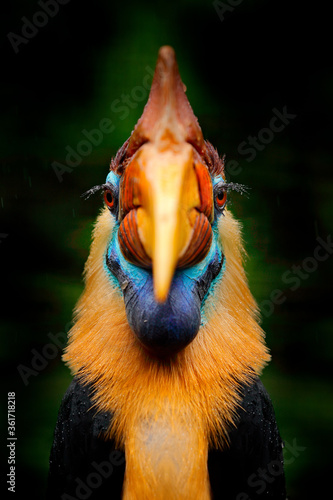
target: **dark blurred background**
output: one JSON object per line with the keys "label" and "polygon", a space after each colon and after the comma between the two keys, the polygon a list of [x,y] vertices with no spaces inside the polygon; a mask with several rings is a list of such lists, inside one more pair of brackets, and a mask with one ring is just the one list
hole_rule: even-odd
{"label": "dark blurred background", "polygon": [[[230,208],[242,222],[248,258],[246,263],[251,289],[261,307],[272,361],[262,375],[275,407],[280,430],[286,444],[286,472],[289,499],[321,498],[330,485],[333,417],[331,374],[333,354],[331,282],[333,265],[332,230],[332,133],[333,81],[329,17],[318,4],[256,0],[216,2],[181,0],[164,2],[95,0],[87,3],[71,0],[65,4],[31,1],[16,0],[5,4],[7,13],[1,15],[1,109],[0,260],[2,269],[1,332],[2,436],[1,455],[7,472],[6,392],[15,390],[17,442],[16,498],[43,498],[48,468],[48,457],[59,405],[71,375],[61,361],[61,352],[72,317],[72,310],[82,290],[82,270],[89,251],[91,229],[102,202],[98,196],[85,201],[79,196],[93,185],[104,182],[110,158],[130,134],[145,104],[159,46],[167,43],[175,48],[183,81],[187,86],[189,99],[205,135],[227,158],[228,179],[249,186],[249,197],[234,194]],[[88,135],[102,126],[104,133]],[[285,117],[272,121],[279,113]]]}

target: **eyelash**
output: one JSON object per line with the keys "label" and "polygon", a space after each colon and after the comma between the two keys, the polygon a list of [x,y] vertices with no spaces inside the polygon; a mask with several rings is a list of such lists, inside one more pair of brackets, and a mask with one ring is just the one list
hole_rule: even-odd
{"label": "eyelash", "polygon": [[[241,194],[247,194],[247,187],[244,185],[236,183],[218,183],[214,188],[214,205],[218,213],[222,214],[224,210],[227,203],[227,195],[228,191],[233,190],[238,192]],[[106,205],[112,213],[115,213],[117,206],[117,200],[115,194],[115,187],[110,183],[103,184],[94,186],[82,194],[81,196],[87,199],[94,194],[99,191],[104,190],[104,201]],[[219,196],[223,193],[222,198]]]}
{"label": "eyelash", "polygon": [[218,183],[214,188],[214,205],[216,210],[218,214],[223,214],[225,207],[228,202],[227,195],[230,190],[233,190],[238,192],[247,194],[247,189],[244,185],[236,183]]}
{"label": "eyelash", "polygon": [[86,201],[91,196],[99,191],[104,190],[103,197],[104,197],[104,201],[106,205],[113,214],[115,214],[117,209],[117,189],[110,183],[103,184],[94,186],[85,192],[81,195]]}

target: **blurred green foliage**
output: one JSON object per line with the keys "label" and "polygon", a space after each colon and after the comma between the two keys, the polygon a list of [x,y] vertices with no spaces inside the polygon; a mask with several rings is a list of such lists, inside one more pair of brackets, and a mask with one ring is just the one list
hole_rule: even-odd
{"label": "blurred green foliage", "polygon": [[[17,369],[19,365],[30,367],[35,352],[41,353],[50,340],[49,333],[64,338],[72,317],[72,311],[83,287],[82,272],[89,250],[91,229],[102,202],[98,196],[85,201],[79,196],[92,186],[104,181],[110,158],[127,138],[141,114],[148,94],[143,82],[148,82],[149,68],[153,69],[159,47],[168,43],[175,48],[181,73],[192,106],[205,135],[222,154],[226,153],[230,180],[249,185],[249,196],[232,195],[231,210],[242,220],[247,253],[246,268],[252,290],[263,312],[263,323],[273,360],[262,377],[273,400],[281,433],[286,442],[304,447],[297,458],[286,466],[289,499],[319,498],[329,478],[333,414],[331,381],[332,347],[331,283],[333,260],[331,256],[309,268],[320,236],[325,242],[331,234],[332,200],[331,154],[333,75],[323,39],[311,40],[306,27],[319,22],[321,34],[326,32],[317,12],[304,12],[302,4],[257,0],[240,3],[220,19],[213,2],[182,0],[175,2],[111,2],[100,0],[88,5],[72,0],[15,53],[6,34],[10,32],[21,33],[24,15],[31,20],[39,8],[35,1],[15,1],[10,4],[8,16],[1,21],[4,44],[4,66],[7,70],[2,83],[3,108],[1,129],[0,248],[3,281],[1,366],[3,391],[17,391],[17,498],[25,497],[28,477],[34,498],[42,498],[48,469],[48,457],[59,404],[71,376],[61,361],[61,347],[43,368],[28,376],[25,384]],[[63,174],[60,181],[52,167],[53,162],[66,164],[67,147],[76,152],[85,136],[83,130],[97,129],[104,118],[111,120],[114,127],[88,155],[80,155],[79,164]],[[239,145],[269,126],[274,108],[282,112],[284,107],[296,117],[280,132],[275,132],[267,143],[260,142],[252,162]],[[295,266],[303,273],[295,290],[285,276],[298,276]],[[280,303],[271,302],[271,293],[280,289]],[[237,171],[231,168],[230,159],[238,165]]]}

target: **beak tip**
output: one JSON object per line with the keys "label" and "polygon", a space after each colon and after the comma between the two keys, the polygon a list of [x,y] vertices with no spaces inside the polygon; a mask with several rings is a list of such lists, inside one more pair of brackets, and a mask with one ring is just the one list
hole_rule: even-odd
{"label": "beak tip", "polygon": [[167,294],[162,294],[164,295],[158,294],[155,292],[155,299],[157,303],[161,304],[165,303],[167,298]]}
{"label": "beak tip", "polygon": [[160,303],[164,303],[167,299],[169,294],[170,288],[171,283],[156,283],[156,279],[155,281],[154,286],[154,294],[156,302]]}

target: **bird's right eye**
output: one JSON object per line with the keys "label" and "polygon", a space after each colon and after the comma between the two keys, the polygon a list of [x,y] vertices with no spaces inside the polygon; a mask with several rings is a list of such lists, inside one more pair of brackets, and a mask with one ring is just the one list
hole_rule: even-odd
{"label": "bird's right eye", "polygon": [[114,196],[111,190],[108,189],[104,191],[104,200],[109,209],[113,209],[115,205],[115,201]]}

